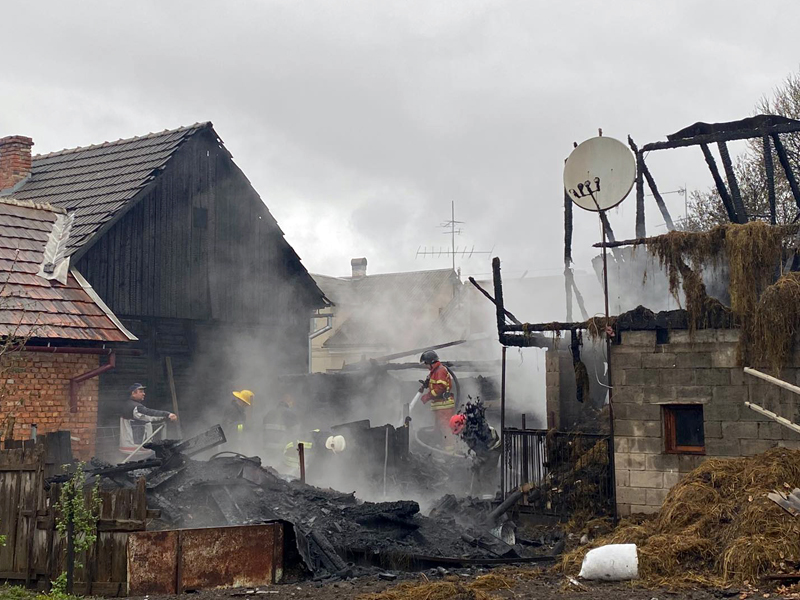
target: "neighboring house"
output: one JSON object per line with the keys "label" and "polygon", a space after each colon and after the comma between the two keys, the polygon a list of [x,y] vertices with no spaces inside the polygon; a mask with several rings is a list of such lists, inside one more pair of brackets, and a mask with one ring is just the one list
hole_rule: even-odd
{"label": "neighboring house", "polygon": [[[343,365],[388,354],[451,341],[463,333],[446,326],[443,318],[452,311],[453,304],[459,300],[462,285],[457,274],[451,269],[366,275],[366,257],[351,260],[352,277],[313,276],[318,285],[333,305],[319,312],[332,315],[330,330],[312,339],[312,371],[319,372],[341,369]],[[315,329],[322,329],[327,323],[323,316],[316,320]]]}
{"label": "neighboring house", "polygon": [[143,351],[141,356],[120,356],[114,369],[100,376],[101,415],[106,425],[116,421],[116,401],[126,396],[131,381],[148,385],[148,404],[157,408],[172,407],[166,359],[171,358],[182,423],[207,421],[208,406],[227,402],[232,389],[267,390],[271,373],[307,371],[309,318],[313,310],[325,306],[323,295],[307,272],[263,201],[234,161],[209,122],[174,130],[31,157],[32,139],[18,136],[0,139],[0,188],[19,199],[51,203],[75,215],[68,251],[72,261],[119,318],[140,340],[130,345]]}
{"label": "neighboring house", "polygon": [[94,454],[97,421],[100,363],[104,356],[105,365],[114,364],[115,353],[106,346],[110,343],[128,342],[137,340],[117,319],[60,249],[70,239],[70,219],[61,208],[3,198],[0,202],[0,335],[5,341],[0,347],[0,434],[4,433],[10,421],[14,420],[13,436],[18,439],[31,437],[33,425],[39,434],[62,430],[71,431],[75,455],[86,460]]}

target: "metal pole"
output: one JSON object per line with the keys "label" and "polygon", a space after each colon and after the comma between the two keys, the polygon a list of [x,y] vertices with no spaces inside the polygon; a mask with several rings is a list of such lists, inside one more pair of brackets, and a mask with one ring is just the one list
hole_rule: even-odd
{"label": "metal pole", "polygon": [[166,426],[162,425],[157,429],[138,446],[128,457],[123,460],[121,464],[127,463],[134,455],[140,451],[142,447],[152,439],[157,434]]}
{"label": "metal pole", "polygon": [[[606,347],[607,375],[609,418],[610,435],[609,464],[611,478],[613,515],[614,522],[617,522],[618,518],[616,495],[615,450],[613,399],[612,369],[611,366],[611,337],[606,329]],[[605,220],[601,218],[601,222],[603,235],[603,276],[605,311],[605,325],[607,329],[610,318],[607,263],[606,234]]]}
{"label": "metal pole", "polygon": [[388,461],[389,439],[389,430],[388,425],[385,429],[385,455],[384,459],[383,482],[383,493],[384,499],[386,496],[386,489],[387,475]]}
{"label": "metal pole", "polygon": [[501,468],[501,494],[503,499],[505,499],[505,471],[507,463],[505,428],[506,379],[506,361],[507,347],[502,345],[501,389],[501,412],[500,417],[501,421],[500,425],[501,433],[502,463]]}
{"label": "metal pole", "polygon": [[454,272],[455,270],[455,228],[454,205],[454,201],[451,201],[451,240],[452,262],[452,266]]}
{"label": "metal pole", "polygon": [[303,485],[306,481],[305,474],[304,449],[304,445],[301,441],[298,445],[299,462],[300,472],[300,480]]}

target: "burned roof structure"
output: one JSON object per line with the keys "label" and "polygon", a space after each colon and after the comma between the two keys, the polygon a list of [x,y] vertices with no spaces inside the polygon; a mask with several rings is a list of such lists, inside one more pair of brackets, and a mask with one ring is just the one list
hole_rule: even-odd
{"label": "burned roof structure", "polygon": [[[269,370],[302,372],[306,369],[308,320],[312,311],[325,305],[325,299],[257,192],[237,165],[209,121],[168,131],[31,157],[32,140],[18,135],[0,140],[0,193],[22,200],[49,203],[75,216],[64,253],[125,325],[140,339],[134,344],[142,355],[120,357],[116,368],[101,376],[100,411],[124,394],[132,380],[147,384],[155,407],[172,407],[166,358],[170,358],[183,421],[201,410],[190,398],[229,395],[235,370],[267,374]],[[264,369],[264,357],[274,345],[282,349]],[[257,389],[262,383],[254,380],[246,385]],[[248,352],[236,351],[247,343]]]}

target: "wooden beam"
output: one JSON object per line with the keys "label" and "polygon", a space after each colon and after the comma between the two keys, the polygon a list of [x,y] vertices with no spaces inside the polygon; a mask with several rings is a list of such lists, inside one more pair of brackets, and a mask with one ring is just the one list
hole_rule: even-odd
{"label": "wooden beam", "polygon": [[[642,155],[641,161],[638,160],[639,154],[638,148],[629,134],[628,139],[629,145],[636,155],[639,163],[638,169],[641,173],[637,173],[637,200],[638,198],[638,181],[642,173],[646,180],[664,220],[667,226],[670,231],[675,229],[673,221],[664,201],[658,190],[656,183],[649,170]],[[609,238],[611,242],[615,240]]]}
{"label": "wooden beam", "polygon": [[[477,282],[471,275],[468,279],[471,284],[490,301],[496,306],[498,306],[494,298],[483,288]],[[504,309],[504,313],[510,320],[516,324],[521,325],[522,323],[508,310]]]}
{"label": "wooden beam", "polygon": [[738,217],[732,200],[718,170],[715,160],[707,144],[700,144],[703,154],[713,178],[718,192],[724,205],[730,221],[733,223],[738,223]]}
{"label": "wooden beam", "polygon": [[740,191],[726,142],[720,140],[717,145],[726,175],[731,195],[734,208],[737,215],[737,222],[741,224],[747,223],[748,219],[741,195]]}
{"label": "wooden beam", "polygon": [[790,186],[793,196],[798,207],[800,210],[800,187],[799,187],[789,162],[787,154],[778,134],[772,134],[772,138],[778,157]]}
{"label": "wooden beam", "polygon": [[722,141],[730,141],[747,139],[759,137],[766,135],[776,135],[782,133],[800,132],[800,125],[796,123],[784,123],[774,126],[761,128],[700,135],[671,141],[666,141],[650,143],[645,145],[642,150],[646,152],[657,150],[678,148],[704,144],[715,143]]}

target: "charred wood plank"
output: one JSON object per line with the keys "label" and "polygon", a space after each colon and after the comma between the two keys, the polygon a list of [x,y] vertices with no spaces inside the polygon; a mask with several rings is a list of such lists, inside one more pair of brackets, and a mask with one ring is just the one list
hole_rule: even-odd
{"label": "charred wood plank", "polygon": [[505,312],[503,296],[501,272],[500,260],[499,257],[494,257],[492,261],[493,280],[497,322],[498,336],[500,336],[506,331],[505,318]]}
{"label": "charred wood plank", "polygon": [[636,220],[635,229],[637,237],[644,237],[646,234],[645,215],[644,194],[643,172],[645,163],[643,152],[636,152],[637,173],[636,178]]}
{"label": "charred wood plank", "polygon": [[729,219],[732,223],[738,223],[738,217],[732,200],[718,170],[715,160],[707,144],[703,143],[701,147],[706,162],[714,180],[718,192],[728,215]]}
{"label": "charred wood plank", "polygon": [[790,133],[800,131],[800,123],[794,122],[749,129],[711,133],[667,141],[649,143],[642,147],[642,151],[647,152],[655,150],[669,149],[714,143],[721,141],[730,141],[748,139],[759,137],[766,135],[776,135],[782,133]]}
{"label": "charred wood plank", "polygon": [[[637,180],[637,202],[638,200],[638,182],[642,175],[646,180],[664,220],[667,226],[670,231],[675,229],[671,216],[652,176],[642,156],[639,162],[640,153],[637,146],[630,135],[628,137],[628,143],[632,151],[636,154],[638,163]],[[608,241],[614,241],[610,236]]]}
{"label": "charred wood plank", "polygon": [[[470,283],[484,295],[490,301],[497,306],[495,299],[481,286],[477,282],[471,275],[469,278]],[[507,316],[510,320],[516,324],[521,325],[522,323],[508,310],[504,309],[505,316]]]}
{"label": "charred wood plank", "polygon": [[741,224],[747,223],[748,219],[738,183],[733,167],[727,145],[724,141],[718,141],[717,145],[724,168],[733,203],[734,208],[736,212],[738,220],[737,222]]}
{"label": "charred wood plank", "polygon": [[782,166],[797,206],[800,208],[800,188],[794,175],[785,149],[778,134],[772,134],[772,139],[780,162]]}
{"label": "charred wood plank", "polygon": [[[88,469],[84,469],[84,473],[88,476],[105,476],[109,477],[136,470],[154,468],[159,466],[163,463],[161,459],[149,459],[107,467]],[[54,476],[46,479],[46,483],[50,484],[55,483],[62,483],[69,480],[72,476],[72,473],[67,473]]]}
{"label": "charred wood plank", "polygon": [[220,425],[215,425],[204,432],[186,440],[172,447],[173,452],[182,454],[189,457],[208,449],[223,444],[227,441],[224,433]]}

